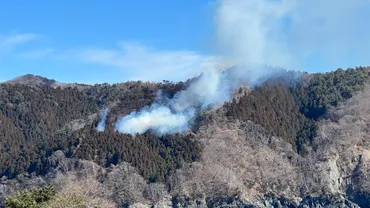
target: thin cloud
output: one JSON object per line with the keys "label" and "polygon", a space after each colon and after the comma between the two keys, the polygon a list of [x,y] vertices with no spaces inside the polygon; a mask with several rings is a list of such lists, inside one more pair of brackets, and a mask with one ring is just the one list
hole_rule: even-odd
{"label": "thin cloud", "polygon": [[37,59],[44,58],[50,55],[56,51],[52,48],[43,48],[45,49],[41,49],[29,51],[22,53],[21,54],[22,57],[32,59]]}
{"label": "thin cloud", "polygon": [[158,50],[136,43],[124,42],[120,42],[116,48],[108,49],[95,48],[82,50],[74,54],[74,56],[79,58],[86,62],[104,65],[119,68],[123,70],[130,75],[129,79],[152,81],[161,81],[165,79],[176,81],[184,80],[190,77],[197,75],[201,72],[213,68],[222,68],[229,64],[228,62],[220,57],[204,55],[198,52],[184,50],[174,51]]}
{"label": "thin cloud", "polygon": [[5,55],[11,53],[15,50],[20,46],[24,44],[28,43],[35,40],[39,38],[41,36],[34,34],[30,33],[26,33],[24,34],[20,34],[8,35],[6,36],[0,35],[0,55]]}

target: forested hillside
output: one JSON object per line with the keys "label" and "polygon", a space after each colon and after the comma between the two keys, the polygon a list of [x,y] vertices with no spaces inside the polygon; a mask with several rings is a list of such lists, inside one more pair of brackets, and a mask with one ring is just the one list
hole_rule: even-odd
{"label": "forested hillside", "polygon": [[[35,77],[27,75],[27,83],[22,79],[0,84],[0,175],[4,181],[25,176],[31,178],[40,177],[48,183],[57,183],[54,175],[62,170],[68,175],[72,170],[78,172],[87,168],[90,161],[94,170],[98,166],[99,174],[93,173],[97,184],[109,187],[114,193],[105,197],[121,206],[149,200],[153,204],[166,194],[185,204],[200,197],[206,200],[208,205],[224,204],[223,197],[234,197],[247,192],[249,197],[255,197],[254,193],[266,194],[270,193],[304,198],[314,193],[320,196],[339,192],[342,188],[338,186],[327,185],[326,179],[316,176],[314,165],[331,160],[326,157],[322,148],[337,148],[335,141],[323,139],[323,122],[340,122],[343,117],[334,111],[368,90],[370,72],[369,68],[360,67],[345,70],[339,69],[333,72],[312,74],[289,71],[265,80],[249,90],[235,89],[234,97],[216,109],[198,110],[196,119],[191,120],[189,131],[181,133],[160,135],[150,130],[142,134],[133,135],[120,133],[113,128],[118,119],[162,99],[170,99],[179,91],[187,88],[193,80],[177,83],[165,81],[161,83],[137,82],[129,82],[118,84],[79,85],[59,84],[55,81],[37,77],[37,84],[31,84]],[[127,175],[128,170],[136,174],[130,183],[139,184],[135,192],[122,186],[115,175],[123,171]],[[101,110],[109,108],[104,131],[97,131]],[[13,192],[21,187],[17,185],[6,193]],[[366,187],[364,191],[352,193],[368,194]],[[316,167],[317,171],[325,168],[326,163],[321,167]],[[233,198],[234,203],[246,203],[238,200]],[[127,191],[125,195],[119,194],[122,190]],[[346,166],[346,174],[352,167]],[[93,180],[87,176],[85,180]],[[330,132],[324,135],[334,134]]]}
{"label": "forested hillside", "polygon": [[227,111],[226,115],[231,118],[245,121],[250,120],[261,125],[272,134],[283,138],[296,147],[299,152],[303,151],[303,144],[311,144],[312,140],[316,135],[317,127],[317,121],[326,116],[330,108],[336,106],[341,102],[350,98],[357,92],[363,90],[365,84],[369,82],[369,72],[368,68],[362,67],[345,70],[339,69],[333,72],[324,74],[320,73],[316,74],[303,74],[296,80],[294,73],[288,73],[280,77],[266,81],[257,87],[249,94],[244,95],[238,100],[234,100],[230,103],[226,104]]}
{"label": "forested hillside", "polygon": [[152,180],[163,179],[167,172],[180,165],[182,159],[189,162],[198,158],[198,148],[194,142],[186,142],[188,137],[179,135],[159,138],[149,133],[135,139],[131,136],[118,134],[113,131],[113,125],[108,125],[108,131],[99,134],[95,129],[99,118],[98,114],[103,107],[111,107],[111,113],[107,124],[111,124],[120,115],[129,113],[153,102],[159,89],[170,94],[182,87],[183,84],[154,84],[138,82],[129,82],[124,84],[108,85],[97,85],[81,90],[77,87],[52,87],[48,85],[41,85],[31,88],[27,85],[6,83],[0,85],[0,123],[0,133],[1,154],[0,163],[0,175],[12,178],[20,174],[27,173],[46,174],[50,166],[47,159],[54,151],[61,150],[67,155],[87,159],[95,160],[100,164],[107,166],[111,163],[115,164],[123,160],[132,163],[139,168],[145,177]]}

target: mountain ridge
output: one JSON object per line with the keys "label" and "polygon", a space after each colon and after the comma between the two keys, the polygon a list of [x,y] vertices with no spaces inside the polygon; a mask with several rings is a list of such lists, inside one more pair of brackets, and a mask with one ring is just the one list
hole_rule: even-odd
{"label": "mountain ridge", "polygon": [[5,81],[5,83],[14,84],[20,84],[32,86],[36,86],[43,85],[52,86],[56,84],[58,84],[58,82],[53,79],[48,79],[48,78],[37,75],[29,74],[24,74],[26,75],[19,76],[7,81]]}
{"label": "mountain ridge", "polygon": [[[60,82],[54,79],[51,79],[44,76],[33,74],[24,74],[3,82],[2,83],[16,84],[31,85],[47,85],[51,86],[56,85],[54,86],[63,85],[78,85],[87,86],[98,85],[102,85],[109,84],[107,85],[112,85],[114,84],[102,83],[90,84],[71,82]],[[300,71],[295,71],[301,74],[313,75],[316,74],[325,74],[333,72],[334,71],[323,72],[319,72],[311,73]],[[361,68],[364,68],[367,72],[368,70],[368,74],[370,77],[370,66],[361,66]],[[153,82],[156,83],[175,83],[177,82],[167,81],[169,80],[164,80],[161,82]],[[238,66],[234,66],[232,67],[226,68],[223,70],[233,70],[233,69]],[[187,82],[189,82],[197,78],[198,77],[191,77],[193,78],[189,78]],[[125,81],[128,82],[143,82],[141,81]],[[271,69],[282,69],[280,68],[275,68],[271,67]],[[337,70],[343,70],[342,68],[338,68]],[[117,84],[121,84],[119,83],[114,83]],[[350,68],[348,69],[352,69],[354,68]],[[120,83],[124,83],[126,82],[122,82]]]}
{"label": "mountain ridge", "polygon": [[13,79],[3,82],[4,83],[15,85],[17,84],[24,85],[31,87],[39,87],[46,86],[54,88],[61,87],[59,88],[76,87],[80,90],[90,87],[91,85],[75,83],[71,83],[59,82],[54,79],[50,79],[42,76],[31,74],[24,74],[26,75],[19,76]]}

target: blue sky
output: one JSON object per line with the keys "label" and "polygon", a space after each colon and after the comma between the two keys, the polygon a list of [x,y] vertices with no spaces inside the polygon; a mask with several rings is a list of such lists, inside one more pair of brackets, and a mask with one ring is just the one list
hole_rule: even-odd
{"label": "blue sky", "polygon": [[[325,4],[318,0],[309,1],[305,0],[298,4],[288,0],[221,0],[217,1],[197,0],[168,0],[154,1],[150,0],[120,1],[116,0],[106,1],[83,0],[77,1],[68,0],[60,1],[35,0],[31,1],[4,0],[0,8],[0,81],[5,81],[23,74],[31,73],[66,82],[101,83],[112,83],[125,81],[131,79],[138,79],[159,81],[163,79],[176,80],[183,80],[204,70],[223,67],[240,60],[263,62],[314,72],[332,70],[336,68],[370,64],[367,58],[369,51],[367,21],[370,17],[368,13],[369,4],[367,0],[362,1],[328,0]],[[336,11],[327,10],[333,5],[337,7]]]}
{"label": "blue sky", "polygon": [[[48,1],[44,0],[26,1],[3,1],[0,10],[0,37],[9,38],[13,36],[27,34],[33,34],[37,37],[32,37],[22,43],[17,45],[11,54],[1,55],[0,60],[0,80],[6,80],[25,73],[34,73],[64,81],[101,82],[115,82],[127,80],[125,71],[109,66],[85,63],[83,61],[53,57],[48,57],[46,53],[67,53],[68,51],[89,48],[114,48],[119,41],[136,42],[149,47],[168,50],[180,50],[205,51],[206,35],[209,26],[206,21],[206,11],[207,1],[198,0],[174,1],[170,0],[156,1],[147,0],[129,1],[89,1],[85,0],[77,1],[68,0],[64,1]],[[36,57],[38,53],[39,56],[45,55],[45,57]]]}

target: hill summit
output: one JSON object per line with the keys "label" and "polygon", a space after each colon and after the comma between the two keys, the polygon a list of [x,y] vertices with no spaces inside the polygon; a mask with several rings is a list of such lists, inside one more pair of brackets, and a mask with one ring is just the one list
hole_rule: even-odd
{"label": "hill summit", "polygon": [[30,86],[40,86],[44,85],[51,86],[58,84],[58,82],[53,79],[49,79],[41,76],[30,74],[25,74],[27,75],[20,76],[6,82],[6,83],[15,84],[20,84]]}

